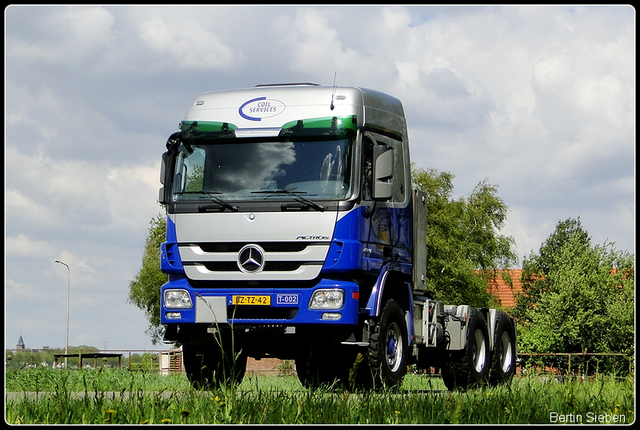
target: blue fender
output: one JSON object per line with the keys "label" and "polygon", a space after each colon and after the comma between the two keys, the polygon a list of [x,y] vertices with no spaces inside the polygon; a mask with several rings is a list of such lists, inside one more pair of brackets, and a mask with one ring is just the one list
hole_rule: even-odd
{"label": "blue fender", "polygon": [[[382,300],[388,277],[392,272],[401,272],[398,269],[397,264],[392,263],[382,267],[379,275],[373,288],[365,309],[368,311],[369,316],[377,317],[379,316],[383,305]],[[412,296],[411,285],[407,283],[406,286],[406,290],[404,293],[410,306],[412,304]]]}
{"label": "blue fender", "polygon": [[[383,306],[382,300],[389,275],[395,272],[399,272],[397,265],[392,263],[383,267],[378,278],[375,283],[365,309],[368,311],[369,316],[374,317],[379,317]],[[408,308],[404,311],[409,313],[405,320],[407,327],[407,331],[409,338],[409,345],[413,344],[413,336],[414,332],[413,321],[413,295],[410,283],[402,283],[406,287],[406,291],[400,291],[399,294],[405,294],[407,299]]]}
{"label": "blue fender", "polygon": [[378,278],[375,283],[368,301],[366,306],[369,316],[378,317],[380,313],[381,309],[381,301],[384,289],[389,272],[386,266],[381,270]]}

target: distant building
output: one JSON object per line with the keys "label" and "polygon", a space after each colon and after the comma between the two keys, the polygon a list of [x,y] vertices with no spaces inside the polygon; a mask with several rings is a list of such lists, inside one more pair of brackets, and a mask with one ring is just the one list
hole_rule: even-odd
{"label": "distant building", "polygon": [[18,350],[25,350],[26,348],[23,339],[22,335],[21,335],[18,341],[16,348]]}

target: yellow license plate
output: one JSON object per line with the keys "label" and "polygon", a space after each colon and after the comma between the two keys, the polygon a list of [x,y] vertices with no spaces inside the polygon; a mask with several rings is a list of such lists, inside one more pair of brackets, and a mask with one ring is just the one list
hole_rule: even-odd
{"label": "yellow license plate", "polygon": [[233,295],[232,298],[232,305],[261,305],[270,306],[271,302],[271,297],[267,295],[268,296],[258,295]]}

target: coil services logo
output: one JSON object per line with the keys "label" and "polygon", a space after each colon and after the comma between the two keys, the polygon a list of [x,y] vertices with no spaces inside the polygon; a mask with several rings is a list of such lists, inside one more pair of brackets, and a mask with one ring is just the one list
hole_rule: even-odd
{"label": "coil services logo", "polygon": [[286,106],[283,102],[275,99],[268,99],[265,97],[261,97],[246,101],[245,103],[241,105],[238,112],[244,118],[251,121],[260,121],[264,118],[269,118],[280,114],[285,110]]}

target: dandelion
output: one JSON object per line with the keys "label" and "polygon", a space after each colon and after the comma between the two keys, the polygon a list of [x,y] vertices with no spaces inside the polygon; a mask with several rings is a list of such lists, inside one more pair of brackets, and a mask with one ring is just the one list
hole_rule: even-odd
{"label": "dandelion", "polygon": [[147,419],[143,421],[139,424],[148,424],[149,422],[149,420]]}
{"label": "dandelion", "polygon": [[165,419],[167,418],[161,420],[162,424],[169,424],[171,423],[171,419]]}
{"label": "dandelion", "polygon": [[396,411],[398,410],[394,411],[396,415],[399,415],[400,413],[400,411]]}
{"label": "dandelion", "polygon": [[108,423],[110,423],[112,418],[115,413],[116,415],[116,411],[112,409],[109,409],[106,411],[108,415],[105,420]]}

